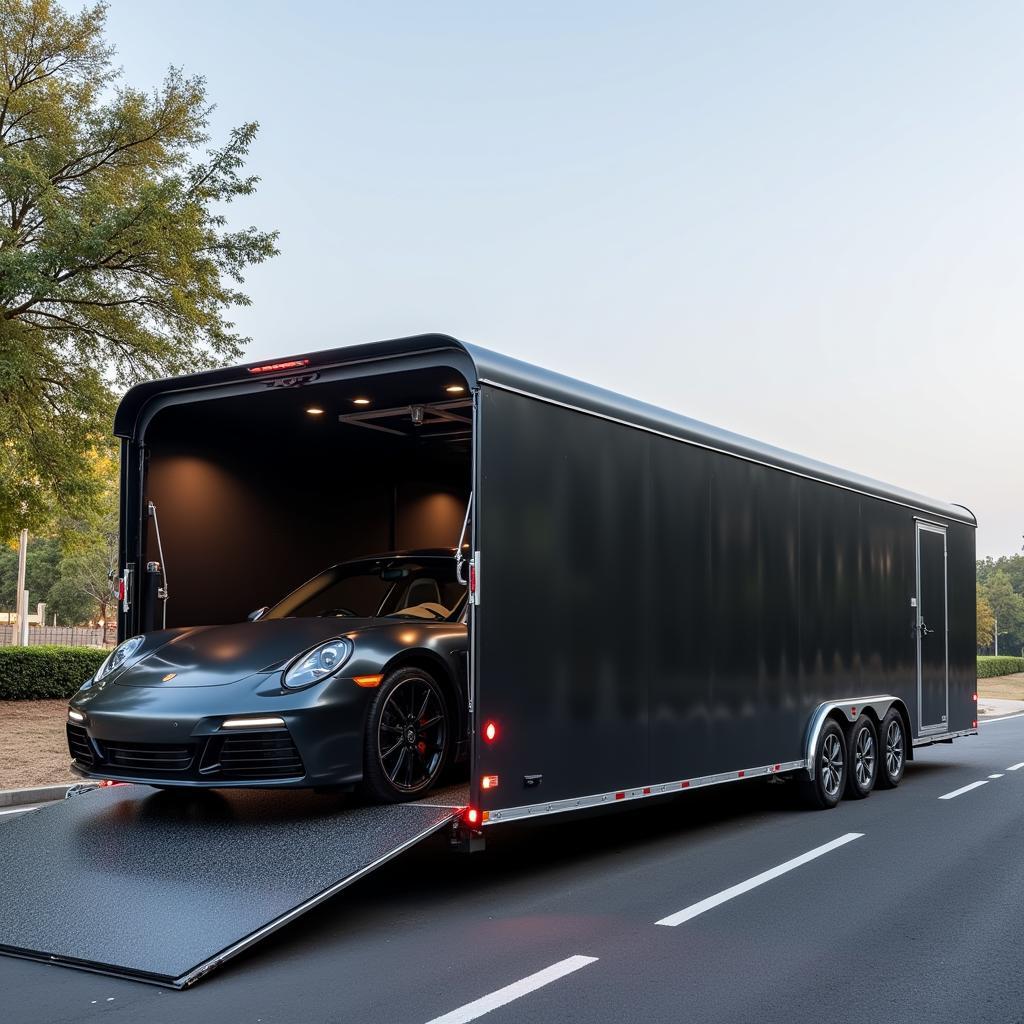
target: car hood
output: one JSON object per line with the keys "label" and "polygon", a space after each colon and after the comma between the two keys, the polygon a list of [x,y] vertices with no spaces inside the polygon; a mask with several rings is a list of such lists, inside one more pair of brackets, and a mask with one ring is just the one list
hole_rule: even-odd
{"label": "car hood", "polygon": [[210,686],[231,683],[256,673],[268,673],[283,668],[285,664],[305,650],[329,639],[376,626],[387,625],[380,620],[345,618],[295,618],[199,627],[183,631],[114,678],[113,682],[120,686]]}

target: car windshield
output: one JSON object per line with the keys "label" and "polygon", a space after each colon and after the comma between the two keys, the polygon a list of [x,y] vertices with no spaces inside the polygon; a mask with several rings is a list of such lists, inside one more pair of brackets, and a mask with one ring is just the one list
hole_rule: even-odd
{"label": "car windshield", "polygon": [[434,558],[385,558],[343,564],[327,569],[291,593],[266,613],[263,619],[279,619],[291,617],[383,617],[436,620],[446,620],[459,614],[467,588],[456,580],[454,558],[438,557]]}

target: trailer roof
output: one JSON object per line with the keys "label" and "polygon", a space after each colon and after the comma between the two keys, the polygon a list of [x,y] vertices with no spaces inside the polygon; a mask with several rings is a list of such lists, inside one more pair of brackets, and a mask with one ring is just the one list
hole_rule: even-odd
{"label": "trailer roof", "polygon": [[[115,415],[114,433],[129,439],[137,434],[143,411],[158,397],[284,376],[316,372],[326,369],[436,354],[439,365],[454,359],[476,383],[488,384],[533,397],[806,477],[877,497],[975,527],[976,517],[964,506],[932,499],[690,418],[441,334],[423,335],[305,353],[139,384],[127,391]],[[267,366],[279,367],[254,376],[253,371]]]}

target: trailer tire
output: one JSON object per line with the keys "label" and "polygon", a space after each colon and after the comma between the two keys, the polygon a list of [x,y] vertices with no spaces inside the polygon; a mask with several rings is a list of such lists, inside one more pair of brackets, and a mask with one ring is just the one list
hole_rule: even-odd
{"label": "trailer tire", "polygon": [[384,802],[398,802],[418,799],[427,793],[441,777],[450,758],[452,739],[451,717],[444,688],[431,673],[416,666],[399,667],[387,675],[378,689],[371,703],[365,727],[363,789],[374,799]]}
{"label": "trailer tire", "polygon": [[876,728],[869,717],[862,715],[847,729],[848,764],[845,791],[845,796],[850,799],[863,799],[869,796],[877,780],[879,767],[879,747]]}
{"label": "trailer tire", "polygon": [[883,789],[892,789],[899,785],[905,771],[907,744],[906,727],[902,716],[898,709],[893,706],[887,713],[882,722],[879,737],[879,767],[876,785]]}
{"label": "trailer tire", "polygon": [[822,728],[814,757],[814,778],[803,780],[801,784],[801,795],[809,806],[816,809],[829,809],[835,807],[843,795],[847,769],[847,750],[844,732],[834,720],[828,719]]}

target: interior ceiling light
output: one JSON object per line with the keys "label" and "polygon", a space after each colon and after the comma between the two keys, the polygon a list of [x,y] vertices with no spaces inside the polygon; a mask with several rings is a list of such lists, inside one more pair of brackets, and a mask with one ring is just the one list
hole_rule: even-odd
{"label": "interior ceiling light", "polygon": [[305,410],[308,415],[318,416],[324,413],[323,409],[319,407],[309,407]]}
{"label": "interior ceiling light", "polygon": [[353,404],[360,406],[368,406],[370,403],[370,399],[361,397],[353,399]]}
{"label": "interior ceiling light", "polygon": [[464,393],[465,387],[461,385],[456,384],[454,385],[450,385],[445,388],[445,391],[450,394],[460,394]]}

